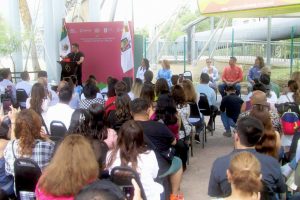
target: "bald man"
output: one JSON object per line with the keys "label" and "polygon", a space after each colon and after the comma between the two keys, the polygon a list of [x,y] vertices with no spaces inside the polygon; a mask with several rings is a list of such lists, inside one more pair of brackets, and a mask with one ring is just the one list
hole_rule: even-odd
{"label": "bald man", "polygon": [[267,98],[266,93],[263,92],[259,90],[257,90],[252,93],[252,96],[251,96],[249,101],[244,102],[241,108],[241,113],[246,111],[251,110],[252,106],[257,104],[262,105],[270,106],[267,102]]}

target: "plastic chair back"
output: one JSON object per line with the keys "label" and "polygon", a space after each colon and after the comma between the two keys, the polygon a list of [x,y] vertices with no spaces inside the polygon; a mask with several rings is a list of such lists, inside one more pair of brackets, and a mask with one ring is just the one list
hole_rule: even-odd
{"label": "plastic chair back", "polygon": [[33,160],[29,158],[17,158],[14,163],[15,183],[16,193],[19,198],[20,194],[20,191],[33,192],[34,192],[37,184],[42,172],[37,163]]}
{"label": "plastic chair back", "polygon": [[53,140],[55,142],[57,142],[63,139],[67,131],[67,129],[63,122],[59,121],[52,121],[50,125],[50,134],[51,132],[50,139]]}
{"label": "plastic chair back", "polygon": [[203,93],[200,93],[200,98],[198,104],[199,109],[202,114],[208,116],[210,116],[211,112],[211,111],[208,100],[207,95]]}

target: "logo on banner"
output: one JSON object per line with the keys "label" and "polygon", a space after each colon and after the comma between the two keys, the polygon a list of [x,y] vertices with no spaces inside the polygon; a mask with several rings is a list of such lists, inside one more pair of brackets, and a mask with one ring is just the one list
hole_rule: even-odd
{"label": "logo on banner", "polygon": [[125,73],[133,68],[133,56],[131,40],[131,36],[130,31],[127,23],[124,27],[124,29],[121,40],[121,65],[123,72],[124,73]]}

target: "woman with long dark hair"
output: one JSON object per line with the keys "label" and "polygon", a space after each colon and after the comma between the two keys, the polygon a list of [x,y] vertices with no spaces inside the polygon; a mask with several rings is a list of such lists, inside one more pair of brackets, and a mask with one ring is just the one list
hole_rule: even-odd
{"label": "woman with long dark hair", "polygon": [[164,94],[168,94],[170,92],[169,90],[169,86],[166,80],[162,78],[161,78],[157,80],[155,84],[155,90],[156,100],[158,99],[160,95]]}
{"label": "woman with long dark hair", "polygon": [[104,118],[105,112],[103,106],[99,104],[92,104],[89,110],[81,109],[75,110],[72,116],[70,126],[68,132],[70,134],[78,134],[82,135],[87,138],[91,145],[93,149],[101,170],[102,170],[105,163],[106,155],[107,152],[114,147],[117,137],[117,135],[115,131],[106,127],[105,125]]}
{"label": "woman with long dark hair", "polygon": [[43,85],[39,83],[35,83],[32,88],[31,92],[31,96],[27,99],[26,106],[26,108],[30,108],[40,115],[42,115],[42,116],[47,112],[50,101],[47,97],[44,86]]}
{"label": "woman with long dark hair", "polygon": [[259,56],[257,56],[255,60],[255,61],[254,65],[250,68],[248,74],[247,79],[249,83],[248,84],[248,92],[249,94],[252,90],[253,85],[258,82],[259,79],[261,75],[261,69],[266,66],[265,65],[263,57]]}
{"label": "woman with long dark hair", "polygon": [[144,73],[149,70],[150,67],[149,60],[145,58],[143,58],[141,62],[141,65],[138,69],[136,74],[136,78],[138,78],[142,80],[143,82],[144,80]]}
{"label": "woman with long dark hair", "polygon": [[123,124],[119,132],[118,136],[117,145],[115,149],[108,154],[107,161],[107,168],[110,170],[117,166],[130,166],[140,174],[141,181],[146,195],[148,200],[160,200],[160,195],[163,191],[163,187],[159,184],[154,181],[157,176],[159,169],[155,153],[151,150],[149,150],[144,142],[143,130],[141,126],[137,122],[130,120]]}
{"label": "woman with long dark hair", "polygon": [[118,131],[122,125],[122,124],[131,119],[132,119],[132,117],[130,113],[130,109],[129,107],[130,101],[131,101],[129,96],[125,93],[118,96],[117,95],[116,102],[116,110],[111,111],[108,116],[107,120],[109,124],[109,127],[114,129],[114,130]]}

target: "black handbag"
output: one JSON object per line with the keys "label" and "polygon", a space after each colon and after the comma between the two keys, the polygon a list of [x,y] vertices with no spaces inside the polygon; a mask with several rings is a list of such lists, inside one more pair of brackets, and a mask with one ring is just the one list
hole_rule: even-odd
{"label": "black handbag", "polygon": [[289,111],[297,113],[299,116],[300,114],[299,104],[298,106],[297,103],[293,102],[292,103],[287,95],[286,96],[289,101],[290,102],[287,102],[279,104],[275,104],[275,106],[280,116],[284,113]]}

